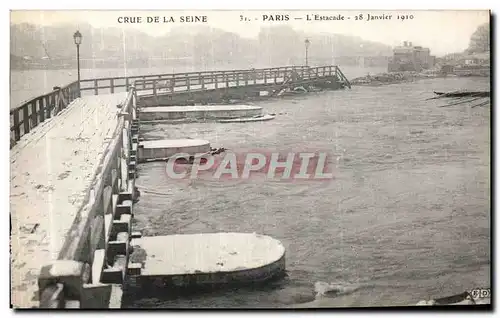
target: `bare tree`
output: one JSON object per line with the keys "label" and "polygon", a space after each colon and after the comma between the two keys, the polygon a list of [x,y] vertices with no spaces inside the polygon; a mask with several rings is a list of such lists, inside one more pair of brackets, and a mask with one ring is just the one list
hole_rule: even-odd
{"label": "bare tree", "polygon": [[485,23],[477,28],[471,37],[469,46],[467,50],[470,53],[475,53],[490,52],[490,40],[489,23]]}

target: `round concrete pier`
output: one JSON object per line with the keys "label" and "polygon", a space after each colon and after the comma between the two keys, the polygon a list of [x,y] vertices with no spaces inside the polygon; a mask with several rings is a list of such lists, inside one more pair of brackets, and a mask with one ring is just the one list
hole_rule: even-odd
{"label": "round concrete pier", "polygon": [[204,233],[202,234],[161,236],[153,237],[144,237],[131,241],[135,251],[140,249],[139,259],[133,254],[134,262],[142,262],[142,270],[139,278],[139,283],[152,284],[157,287],[177,287],[225,285],[225,284],[262,282],[285,273],[285,249],[281,242],[268,236],[244,233]]}
{"label": "round concrete pier", "polygon": [[139,116],[141,121],[172,120],[186,119],[195,120],[209,120],[226,119],[248,117],[262,116],[262,107],[246,105],[216,105],[212,106],[179,106],[157,107],[146,107],[141,109]]}
{"label": "round concrete pier", "polygon": [[205,140],[191,139],[176,139],[174,140],[161,140],[141,141],[139,149],[139,160],[142,162],[146,161],[166,159],[176,154],[182,153],[186,153],[190,155],[194,155],[202,153],[206,153],[210,151],[210,142]]}

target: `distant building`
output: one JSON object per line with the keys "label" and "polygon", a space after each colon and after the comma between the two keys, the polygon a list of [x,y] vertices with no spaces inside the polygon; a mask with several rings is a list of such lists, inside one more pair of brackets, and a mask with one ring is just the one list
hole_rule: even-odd
{"label": "distant building", "polygon": [[484,53],[476,53],[464,56],[460,59],[458,64],[474,66],[489,66],[490,64],[490,55],[489,51]]}
{"label": "distant building", "polygon": [[466,51],[465,52],[448,54],[443,57],[439,59],[439,64],[441,73],[446,74],[452,74],[460,76],[490,76],[491,71],[490,60],[490,52],[476,53],[470,53]]}
{"label": "distant building", "polygon": [[456,63],[454,66],[453,74],[460,76],[490,76],[491,71],[490,60],[490,55],[489,51],[484,53],[476,53],[462,56]]}
{"label": "distant building", "polygon": [[404,41],[403,46],[398,46],[393,49],[393,56],[390,60],[388,67],[388,72],[409,71],[420,71],[434,67],[435,61],[435,56],[430,55],[430,49],[419,46],[413,46],[411,42]]}

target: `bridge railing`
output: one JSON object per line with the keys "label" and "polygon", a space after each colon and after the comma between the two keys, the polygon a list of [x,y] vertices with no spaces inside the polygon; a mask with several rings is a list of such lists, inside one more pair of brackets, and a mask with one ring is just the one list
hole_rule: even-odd
{"label": "bridge railing", "polygon": [[180,73],[170,77],[141,79],[134,81],[138,91],[151,91],[153,95],[165,92],[178,92],[232,87],[263,84],[280,84],[284,83],[286,79],[295,76],[302,80],[309,80],[324,77],[340,76],[339,70],[337,66],[329,66],[313,67],[300,66],[296,67],[287,67],[245,70],[237,70],[214,72],[184,73]]}
{"label": "bridge railing", "polygon": [[128,271],[129,243],[131,232],[132,201],[135,195],[135,170],[138,141],[138,127],[136,110],[137,100],[134,87],[132,85],[120,111],[116,128],[111,142],[108,146],[82,206],[64,240],[63,246],[56,261],[50,264],[43,264],[38,281],[39,285],[39,300],[40,308],[107,308],[112,306],[112,284],[122,284]]}
{"label": "bridge railing", "polygon": [[261,73],[278,72],[287,72],[293,70],[299,71],[299,72],[307,70],[308,66],[283,66],[285,67],[265,68],[249,70],[248,69],[242,70],[213,71],[193,72],[159,74],[139,76],[119,77],[101,78],[95,79],[81,80],[81,91],[84,92],[88,91],[92,92],[96,95],[103,91],[110,93],[114,93],[120,89],[128,90],[128,89],[133,83],[137,91],[142,90],[149,89],[137,84],[138,83],[146,82],[149,80],[172,80],[188,78],[211,77],[218,77],[226,75],[231,76],[231,74],[243,74],[253,72]]}
{"label": "bridge railing", "polygon": [[75,99],[79,96],[78,86],[78,82],[76,81],[62,87],[56,87],[54,91],[34,98],[13,109],[10,110],[10,147],[12,148],[20,139],[24,135],[30,132],[35,127],[46,120],[56,115],[65,108]]}

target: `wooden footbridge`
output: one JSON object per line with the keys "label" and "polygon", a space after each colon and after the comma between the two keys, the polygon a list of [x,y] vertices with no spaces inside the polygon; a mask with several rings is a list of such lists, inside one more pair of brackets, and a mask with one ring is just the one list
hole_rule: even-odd
{"label": "wooden footbridge", "polygon": [[16,308],[107,308],[120,307],[124,285],[130,277],[141,275],[141,264],[130,264],[131,240],[141,235],[132,231],[133,205],[138,196],[135,186],[140,124],[138,118],[140,107],[159,105],[206,103],[232,98],[253,98],[267,90],[267,98],[275,96],[283,91],[297,86],[336,89],[350,86],[349,82],[337,66],[311,67],[296,66],[260,69],[200,72],[92,79],[75,82],[33,99],[10,111],[11,148],[10,152],[11,172],[10,180],[11,232],[11,283],[12,305]]}
{"label": "wooden footbridge", "polygon": [[141,106],[175,105],[194,104],[198,103],[202,104],[215,103],[222,100],[227,101],[232,99],[241,100],[260,98],[266,98],[278,96],[287,90],[292,90],[297,87],[312,87],[330,89],[338,89],[351,86],[349,81],[337,66],[309,67],[302,66],[298,67],[289,67],[211,72],[185,73],[180,76],[176,74],[157,78],[141,79],[135,82],[136,86],[141,88]]}

